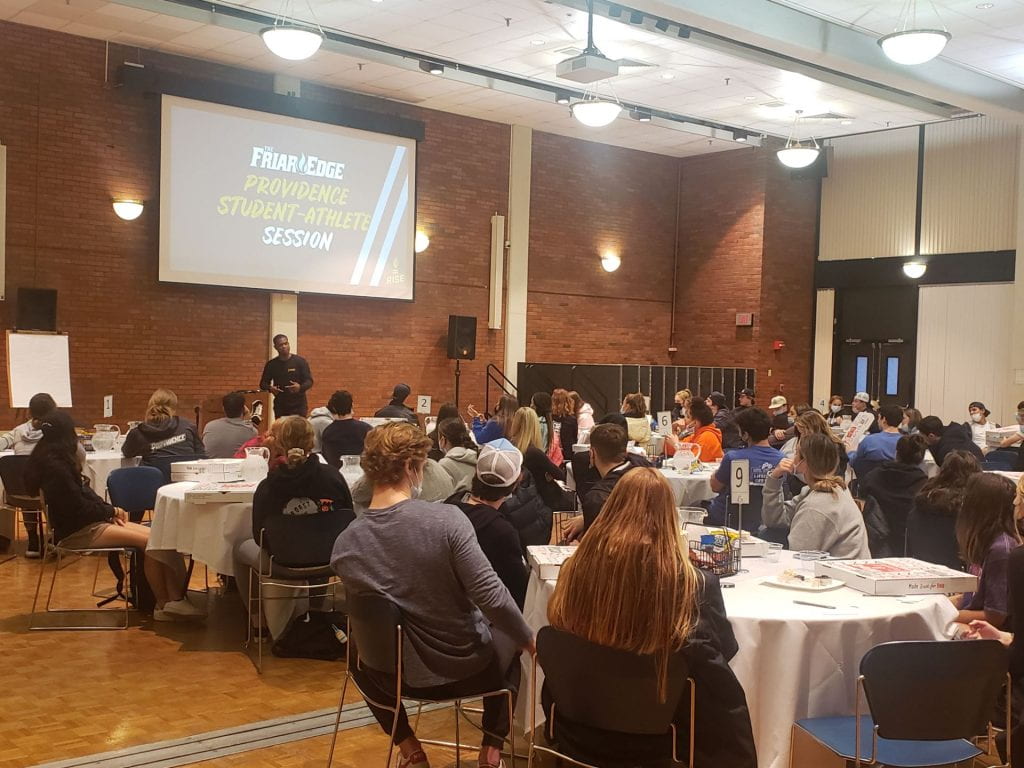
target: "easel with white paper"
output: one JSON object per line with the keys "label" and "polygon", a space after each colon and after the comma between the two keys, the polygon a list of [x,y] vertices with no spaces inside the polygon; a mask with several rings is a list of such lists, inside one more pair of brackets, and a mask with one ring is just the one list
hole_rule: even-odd
{"label": "easel with white paper", "polygon": [[54,399],[58,407],[72,407],[70,372],[69,341],[67,333],[39,332],[19,332],[7,330],[8,389],[11,408],[27,408],[32,395],[43,392],[49,393]]}

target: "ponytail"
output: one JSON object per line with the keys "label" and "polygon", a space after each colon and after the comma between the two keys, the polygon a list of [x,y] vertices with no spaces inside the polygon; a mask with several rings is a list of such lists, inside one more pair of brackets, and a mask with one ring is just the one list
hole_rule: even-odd
{"label": "ponytail", "polygon": [[286,463],[289,468],[295,468],[303,464],[306,460],[308,456],[307,452],[302,448],[292,448],[287,451],[286,458]]}
{"label": "ponytail", "polygon": [[834,475],[827,477],[818,479],[809,484],[812,491],[833,494],[841,490],[844,490],[848,487],[844,479]]}

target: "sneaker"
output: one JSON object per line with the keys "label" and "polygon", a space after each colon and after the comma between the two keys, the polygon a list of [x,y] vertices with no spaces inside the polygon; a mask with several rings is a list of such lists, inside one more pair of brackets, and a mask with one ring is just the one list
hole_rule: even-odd
{"label": "sneaker", "polygon": [[422,750],[418,750],[408,757],[400,756],[399,761],[399,768],[429,768],[429,763],[426,755]]}
{"label": "sneaker", "polygon": [[177,620],[177,617],[173,614],[161,609],[154,609],[153,614],[153,620],[159,622],[173,622]]}
{"label": "sneaker", "polygon": [[25,555],[26,559],[40,559],[41,555],[40,546],[38,542],[34,544],[29,544],[26,550]]}
{"label": "sneaker", "polygon": [[165,603],[162,612],[171,614],[177,617],[194,618],[204,618],[206,615],[205,611],[193,605],[185,597],[184,599],[173,601],[169,601]]}

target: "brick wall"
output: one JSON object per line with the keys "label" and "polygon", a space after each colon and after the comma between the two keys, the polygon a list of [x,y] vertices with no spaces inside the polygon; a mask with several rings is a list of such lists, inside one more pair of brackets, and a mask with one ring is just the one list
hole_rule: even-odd
{"label": "brick wall", "polygon": [[[8,147],[7,301],[0,303],[0,323],[13,325],[13,300],[19,285],[59,289],[58,326],[70,334],[75,415],[85,425],[101,420],[102,395],[115,394],[115,422],[138,418],[152,389],[170,385],[186,411],[211,394],[256,384],[267,350],[269,295],[260,291],[162,283],[157,281],[159,148],[159,102],[104,84],[104,42],[0,21],[5,63],[0,85],[0,141]],[[794,225],[806,233],[806,222],[764,213],[777,200],[795,203],[768,181],[766,153],[751,149],[681,161],[537,132],[534,136],[527,357],[547,362],[745,365],[763,363],[759,333],[732,328],[734,311],[758,311],[776,295],[760,298],[761,260],[812,273],[814,253],[805,240],[789,241],[786,234]],[[507,213],[509,126],[303,84],[303,97],[369,108],[424,121],[427,136],[419,149],[417,219],[433,242],[417,259],[414,303],[309,295],[298,297],[299,349],[310,360],[316,382],[310,404],[319,405],[339,386],[352,389],[360,414],[382,405],[398,380],[441,401],[452,397],[454,364],[444,357],[448,314],[478,316],[477,360],[463,364],[462,402],[482,402],[485,365],[503,360],[503,332],[486,330],[490,215]],[[271,75],[130,48],[110,47],[110,69],[125,60],[222,83],[271,90]],[[784,330],[801,336],[779,368],[794,387],[806,378],[807,359],[795,359],[810,346],[810,311],[800,303]],[[668,355],[677,205],[679,213],[680,268],[677,355]],[[109,200],[123,196],[149,200],[145,214],[133,223],[116,219]],[[609,275],[598,260],[604,249],[617,250],[623,267]],[[0,425],[14,420],[5,389],[0,387]],[[676,194],[680,169],[683,195]]]}

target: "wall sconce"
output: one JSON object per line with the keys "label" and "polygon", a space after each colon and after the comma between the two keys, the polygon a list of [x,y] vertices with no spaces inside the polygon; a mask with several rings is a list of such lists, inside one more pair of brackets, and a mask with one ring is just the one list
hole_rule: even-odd
{"label": "wall sconce", "polygon": [[924,275],[927,269],[927,265],[925,263],[914,261],[904,263],[902,268],[905,275],[912,279],[919,279]]}
{"label": "wall sconce", "polygon": [[137,219],[142,213],[144,209],[144,204],[142,201],[122,199],[115,199],[112,204],[116,215],[123,220],[128,221]]}
{"label": "wall sconce", "polygon": [[621,258],[615,252],[607,251],[601,256],[601,263],[602,267],[605,271],[610,273],[615,271],[621,266]]}
{"label": "wall sconce", "polygon": [[429,237],[421,231],[416,231],[414,241],[414,251],[418,254],[424,252],[429,247],[430,241]]}

